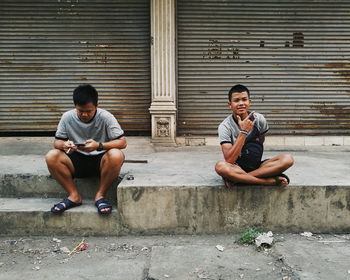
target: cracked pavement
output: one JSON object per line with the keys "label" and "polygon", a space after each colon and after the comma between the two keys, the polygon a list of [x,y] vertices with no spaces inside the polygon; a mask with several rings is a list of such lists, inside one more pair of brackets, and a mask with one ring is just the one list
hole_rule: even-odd
{"label": "cracked pavement", "polygon": [[[0,279],[54,279],[72,277],[76,279],[159,280],[165,280],[169,279],[184,280],[206,279],[211,280],[254,279],[281,279],[285,280],[304,279],[350,279],[350,234],[315,234],[309,237],[302,236],[298,234],[274,234],[275,242],[272,247],[258,250],[254,245],[240,245],[234,242],[239,235],[167,236],[135,236],[113,237],[85,237],[87,249],[70,255],[66,254],[81,241],[83,237],[52,236],[48,237],[39,236],[35,237],[0,237]],[[217,245],[223,246],[223,251],[218,250]]]}

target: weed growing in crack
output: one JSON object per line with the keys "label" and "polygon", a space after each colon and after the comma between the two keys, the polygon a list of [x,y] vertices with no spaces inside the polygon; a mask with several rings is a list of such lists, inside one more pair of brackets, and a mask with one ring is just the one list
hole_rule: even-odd
{"label": "weed growing in crack", "polygon": [[239,244],[253,244],[255,240],[255,239],[258,235],[262,233],[262,232],[260,229],[256,228],[248,228],[243,231],[239,237],[235,242]]}

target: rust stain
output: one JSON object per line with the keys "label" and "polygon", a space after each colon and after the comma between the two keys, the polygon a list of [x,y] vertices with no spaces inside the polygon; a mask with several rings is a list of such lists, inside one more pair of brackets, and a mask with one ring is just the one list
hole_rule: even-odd
{"label": "rust stain", "polygon": [[221,57],[222,52],[222,48],[221,43],[217,40],[209,40],[208,53],[208,58],[211,59],[220,59]]}
{"label": "rust stain", "polygon": [[317,105],[314,105],[310,106],[311,109],[318,110],[322,115],[335,117],[337,119],[344,119],[344,116],[348,117],[350,114],[350,107],[348,106],[335,104],[334,102],[316,102]]}
{"label": "rust stain", "polygon": [[8,111],[13,112],[21,112],[28,111],[28,108],[20,108],[16,107],[18,108],[12,108]]}
{"label": "rust stain", "polygon": [[39,71],[46,71],[49,69],[39,68],[25,68],[23,69],[20,70],[24,72]]}
{"label": "rust stain", "polygon": [[21,69],[20,71],[23,72],[34,72],[38,71],[53,72],[57,70],[53,68],[46,68],[45,65],[41,64],[27,64],[26,67]]}
{"label": "rust stain", "polygon": [[[277,121],[273,121],[269,122],[278,126],[284,126],[284,127],[297,130],[293,133],[298,134],[303,134],[302,129],[313,130],[315,130],[307,133],[311,133],[310,135],[322,134],[322,132],[316,130],[318,129],[322,126],[322,123],[315,122],[311,123],[302,123],[295,121],[287,121],[283,122]],[[338,129],[342,129],[346,130],[350,129],[350,126],[349,121],[345,120],[340,120],[336,122],[336,128]],[[329,122],[328,127],[330,127],[335,126],[331,124],[335,121]],[[346,135],[349,132],[345,132]],[[333,128],[328,128],[331,129]]]}
{"label": "rust stain", "polygon": [[350,71],[346,71],[342,70],[340,71],[334,71],[334,73],[339,75],[346,79],[348,81],[350,81]]}
{"label": "rust stain", "polygon": [[109,110],[118,120],[120,122],[129,121],[127,120],[131,118],[130,117],[129,115],[124,113],[125,112],[118,112],[113,110]]}
{"label": "rust stain", "polygon": [[293,35],[293,47],[297,48],[301,48],[304,47],[304,34],[301,32],[294,32]]}
{"label": "rust stain", "polygon": [[324,65],[326,66],[324,67],[329,68],[337,68],[350,67],[350,64],[348,63],[329,63]]}
{"label": "rust stain", "polygon": [[240,57],[240,52],[238,48],[236,47],[234,43],[238,43],[240,41],[238,40],[232,40],[228,41],[226,40],[222,40],[210,39],[208,43],[208,47],[203,52],[203,59],[209,59],[213,60],[220,59],[239,59]]}
{"label": "rust stain", "polygon": [[323,105],[323,106],[336,104],[336,102],[313,102],[314,104],[318,104]]}
{"label": "rust stain", "polygon": [[54,104],[44,104],[40,101],[37,103],[33,102],[33,103],[26,105],[28,106],[22,107],[10,108],[9,112],[27,112],[27,111],[32,109],[33,108],[46,108],[48,111],[53,112],[60,114],[62,113],[62,109],[61,111],[58,106]]}
{"label": "rust stain", "polygon": [[348,63],[329,63],[324,65],[326,66],[324,67],[331,69],[333,69],[333,73],[338,74],[336,75],[340,76],[347,81],[350,81],[350,70],[347,70],[350,68],[350,64]]}
{"label": "rust stain", "polygon": [[[106,47],[108,47],[108,45],[100,45],[100,47],[101,48],[96,50],[94,47],[88,47],[87,53],[81,53],[79,57],[78,57],[81,62],[86,63],[106,64],[108,64],[109,60],[108,54],[110,54],[106,51]],[[105,47],[101,47],[101,46],[103,46]]]}
{"label": "rust stain", "polygon": [[46,105],[47,109],[51,112],[54,112],[61,113],[61,111],[57,105],[53,104],[48,104]]}
{"label": "rust stain", "polygon": [[294,129],[315,129],[319,128],[319,125],[317,124],[303,124],[299,122],[293,121],[284,122],[278,121],[270,121],[271,124],[282,125],[289,126],[293,128]]}
{"label": "rust stain", "polygon": [[107,53],[99,51],[95,51],[94,53],[94,57],[95,56],[93,61],[96,63],[105,64],[109,63],[108,62],[108,60]]}

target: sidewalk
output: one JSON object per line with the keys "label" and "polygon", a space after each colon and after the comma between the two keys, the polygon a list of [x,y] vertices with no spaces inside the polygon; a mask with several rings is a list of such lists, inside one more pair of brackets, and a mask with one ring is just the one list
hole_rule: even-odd
{"label": "sidewalk", "polygon": [[[214,164],[223,157],[219,146],[195,146],[171,147],[153,147],[148,137],[129,137],[127,150],[123,150],[126,155],[126,160],[147,160],[148,164],[140,163],[127,163],[123,165],[122,174],[134,174],[138,182],[142,185],[150,184],[155,185],[161,184],[168,185],[222,185],[221,178],[214,172]],[[264,158],[268,158],[280,153],[291,153],[295,159],[295,165],[286,172],[291,178],[291,185],[322,186],[328,185],[341,186],[350,186],[350,146],[336,147],[309,147],[310,151],[304,148],[289,146],[268,146],[264,154]],[[52,148],[53,138],[45,137],[31,137],[25,138],[9,137],[0,139],[0,169],[2,174],[38,174],[49,175],[43,158],[47,151]],[[150,183],[150,174],[153,178]]]}
{"label": "sidewalk", "polygon": [[[82,240],[81,236],[76,238],[56,235],[49,237],[31,237],[25,236],[14,238],[0,238],[0,280],[41,279],[51,280],[72,278],[77,279],[93,279],[100,280],[105,279],[128,280],[196,280],[200,279],[215,280],[255,279],[264,280],[319,280],[350,280],[350,235],[314,235],[310,237],[305,237],[298,234],[274,234],[275,242],[271,248],[258,251],[253,245],[247,246],[236,244],[237,235],[172,236],[112,237],[105,238],[91,237],[86,237],[87,250],[69,255],[63,251],[70,251]],[[217,245],[222,246],[222,251],[217,249]]]}
{"label": "sidewalk", "polygon": [[[220,146],[195,146],[170,148],[153,146],[147,137],[128,137],[128,147],[125,152],[127,160],[147,160],[147,163],[126,163],[122,169],[123,181],[115,183],[107,197],[116,203],[112,217],[102,219],[98,216],[92,201],[98,182],[97,178],[75,180],[85,199],[84,205],[67,211],[60,217],[53,217],[49,212],[50,207],[66,195],[61,188],[49,175],[44,160],[44,155],[52,146],[52,138],[15,138],[0,138],[0,216],[3,220],[3,225],[0,229],[0,233],[20,235],[24,233],[39,235],[48,233],[73,234],[99,234],[101,225],[105,228],[104,234],[111,235],[138,234],[208,234],[238,232],[242,229],[254,225],[278,232],[298,232],[302,231],[325,232],[350,232],[350,149],[346,147],[314,147],[312,151],[298,150],[298,147],[288,147],[295,160],[295,165],[286,172],[291,179],[291,184],[286,190],[271,186],[256,186],[242,185],[230,190],[225,189],[222,180],[214,171],[214,164],[222,158]],[[268,158],[283,152],[284,147],[268,147],[263,157]],[[35,223],[35,228],[27,226],[23,221]],[[133,175],[134,180],[126,180],[126,175]]]}

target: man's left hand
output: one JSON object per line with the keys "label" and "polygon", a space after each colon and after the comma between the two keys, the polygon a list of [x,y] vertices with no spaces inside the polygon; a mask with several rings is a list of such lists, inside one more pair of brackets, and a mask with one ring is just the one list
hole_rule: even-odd
{"label": "man's left hand", "polygon": [[78,148],[81,149],[83,151],[87,152],[91,152],[97,149],[99,145],[99,143],[92,139],[90,139],[85,141],[85,146]]}

